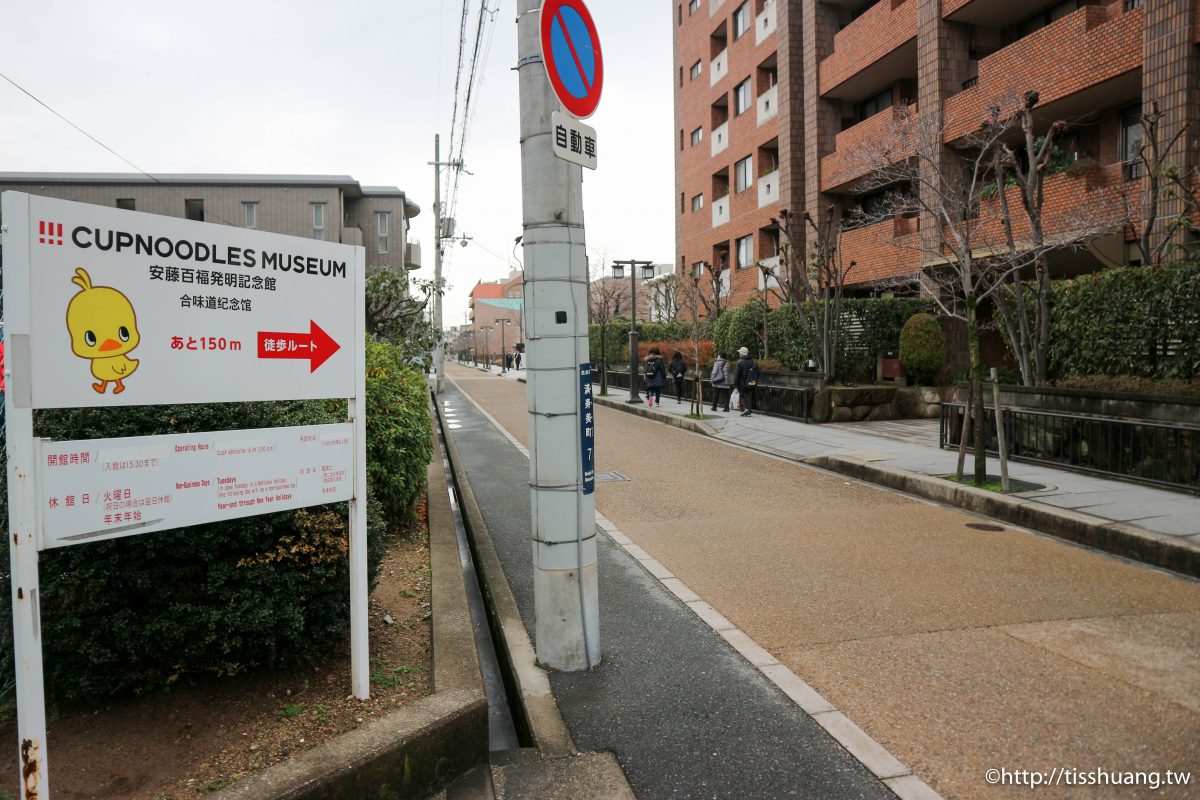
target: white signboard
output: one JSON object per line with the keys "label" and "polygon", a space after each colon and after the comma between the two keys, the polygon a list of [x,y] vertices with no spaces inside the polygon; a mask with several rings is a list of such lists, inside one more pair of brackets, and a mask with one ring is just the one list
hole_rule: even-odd
{"label": "white signboard", "polygon": [[347,500],[353,496],[353,424],[324,425],[44,443],[40,449],[39,466],[44,526],[44,547],[56,547]]}
{"label": "white signboard", "polygon": [[28,301],[31,309],[29,374],[14,379],[32,381],[32,407],[42,408],[346,397],[354,396],[355,290],[355,250],[352,246],[34,196],[28,196]]}
{"label": "white signboard", "polygon": [[593,170],[597,168],[596,130],[573,117],[558,111],[552,111],[553,154],[559,158]]}

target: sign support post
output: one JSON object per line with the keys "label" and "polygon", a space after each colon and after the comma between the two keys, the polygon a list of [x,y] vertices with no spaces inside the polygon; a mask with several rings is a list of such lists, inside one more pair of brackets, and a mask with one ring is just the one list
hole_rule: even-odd
{"label": "sign support post", "polygon": [[[585,459],[591,459],[594,430],[590,394],[587,276],[582,198],[582,167],[554,156],[552,115],[561,105],[551,90],[550,79],[561,68],[547,62],[550,57],[565,70],[575,70],[573,87],[584,86],[588,108],[567,109],[580,116],[590,113],[599,97],[602,72],[598,41],[581,0],[518,0],[518,60],[523,200],[523,248],[525,271],[525,327],[528,352],[527,384],[530,440],[530,474],[535,607],[535,644],[539,662],[553,669],[572,671],[589,669],[601,661],[594,495],[584,479]],[[547,46],[550,36],[557,37],[557,47]]]}
{"label": "sign support post", "polygon": [[[5,276],[5,408],[9,525],[9,538],[19,753],[20,800],[48,797],[45,706],[40,616],[38,517],[40,510],[35,473],[37,466],[29,382],[29,337],[30,315],[28,271],[14,270],[17,274]],[[3,235],[6,262],[21,262],[29,259],[29,237],[22,234],[29,229],[29,209],[27,201],[5,205]]]}
{"label": "sign support post", "polygon": [[[352,691],[359,700],[369,696],[365,349],[365,250],[345,245],[10,192],[3,193],[6,424],[10,551],[21,800],[49,800],[38,559],[42,550],[349,500],[349,567]],[[61,441],[34,440],[33,409],[347,398],[347,421],[330,424]]]}

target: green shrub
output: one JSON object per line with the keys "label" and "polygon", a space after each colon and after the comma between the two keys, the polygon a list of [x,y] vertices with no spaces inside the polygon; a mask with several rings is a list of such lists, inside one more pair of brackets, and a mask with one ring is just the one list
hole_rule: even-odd
{"label": "green shrub", "polygon": [[402,351],[391,345],[380,342],[368,342],[366,359],[367,405],[367,464],[368,482],[372,495],[382,503],[385,515],[390,519],[406,518],[424,490],[426,469],[432,450],[432,429],[428,409],[428,391],[422,373],[404,362]]}
{"label": "green shrub", "polygon": [[[52,702],[152,689],[197,676],[228,676],[259,667],[286,666],[322,658],[345,645],[349,616],[346,502],[44,551],[40,556],[41,618],[47,692]],[[368,526],[368,576],[372,586],[385,549],[386,514],[376,492],[386,496],[389,508],[404,511],[419,496],[431,447],[425,386],[419,374],[403,365],[397,350],[387,344],[368,347],[368,364],[385,371],[368,380],[368,465],[377,467],[369,477]],[[48,410],[35,414],[35,435],[61,440],[319,424],[345,420],[344,401],[299,401],[200,405]],[[0,625],[0,674],[12,675],[12,627]],[[0,617],[11,618],[10,593],[0,591]],[[0,491],[0,524],[7,524],[7,494]],[[8,577],[8,548],[0,548],[0,571]],[[11,700],[11,680],[6,697],[0,690],[0,703]],[[380,474],[380,453],[390,457]]]}
{"label": "green shrub", "polygon": [[928,385],[934,382],[946,361],[946,347],[945,338],[938,320],[928,313],[918,313],[909,318],[901,330],[899,341],[899,351],[901,363],[910,377],[918,384]]}
{"label": "green shrub", "polygon": [[1200,337],[1196,333],[1200,312],[1200,262],[1160,267],[1126,267],[1110,269],[1073,279],[1054,281],[1052,300],[1053,310],[1049,369],[1051,377],[1062,378],[1078,375],[1127,375],[1158,379],[1185,379],[1200,375]]}

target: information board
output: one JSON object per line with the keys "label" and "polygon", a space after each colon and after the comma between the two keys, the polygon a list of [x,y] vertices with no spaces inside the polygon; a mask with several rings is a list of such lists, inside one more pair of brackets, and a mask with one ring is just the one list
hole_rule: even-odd
{"label": "information board", "polygon": [[28,302],[35,312],[30,321],[29,373],[16,378],[31,381],[32,407],[43,408],[347,397],[354,395],[354,247],[340,244],[29,195],[28,264]]}
{"label": "information board", "polygon": [[42,547],[50,548],[352,499],[353,493],[353,424],[340,424],[44,443],[38,454],[45,538]]}

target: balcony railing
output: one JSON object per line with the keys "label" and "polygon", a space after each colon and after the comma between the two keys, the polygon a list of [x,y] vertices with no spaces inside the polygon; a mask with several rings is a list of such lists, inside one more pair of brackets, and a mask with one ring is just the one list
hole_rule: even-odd
{"label": "balcony railing", "polygon": [[767,0],[764,6],[764,10],[756,17],[756,45],[760,44],[771,36],[776,32],[777,24],[777,17],[775,0]]}
{"label": "balcony railing", "polygon": [[729,195],[724,196],[724,197],[714,200],[712,206],[712,225],[715,228],[728,223],[730,219],[729,212]]}
{"label": "balcony railing", "polygon": [[408,269],[419,269],[422,264],[421,244],[417,241],[411,241],[405,244],[405,267]]}
{"label": "balcony railing", "polygon": [[762,208],[766,206],[779,201],[779,172],[775,171],[761,177],[758,181],[758,207]]}
{"label": "balcony railing", "polygon": [[[1143,8],[1124,11],[1118,6],[1087,5],[979,60],[977,78],[963,84],[964,90],[946,100],[946,141],[953,141],[972,132],[988,114],[988,107],[1003,98],[1012,97],[1014,105],[1026,90],[1038,90],[1040,108],[1142,68]],[[1032,73],[1030,65],[1040,65]],[[1124,98],[1113,96],[1113,103]]]}
{"label": "balcony railing", "polygon": [[730,123],[726,122],[713,130],[711,137],[711,155],[714,156],[727,149],[729,142],[729,137],[728,132]]}
{"label": "balcony railing", "polygon": [[[835,35],[833,52],[819,64],[819,82],[821,94],[826,94],[850,78],[875,65],[880,59],[916,37],[918,0],[881,0]],[[893,73],[887,82],[896,78]],[[912,66],[915,74],[915,60]]]}
{"label": "balcony railing", "polygon": [[778,109],[778,84],[770,88],[757,98],[757,125],[761,125],[765,122],[776,116]]}
{"label": "balcony railing", "polygon": [[867,174],[871,168],[871,158],[863,155],[873,147],[878,149],[895,140],[894,130],[900,117],[915,118],[918,111],[917,105],[913,104],[903,108],[893,107],[878,113],[835,135],[835,151],[820,160],[820,181],[822,190],[827,191]]}
{"label": "balcony railing", "polygon": [[712,59],[710,66],[710,87],[715,85],[728,74],[728,48],[720,52],[716,57]]}

